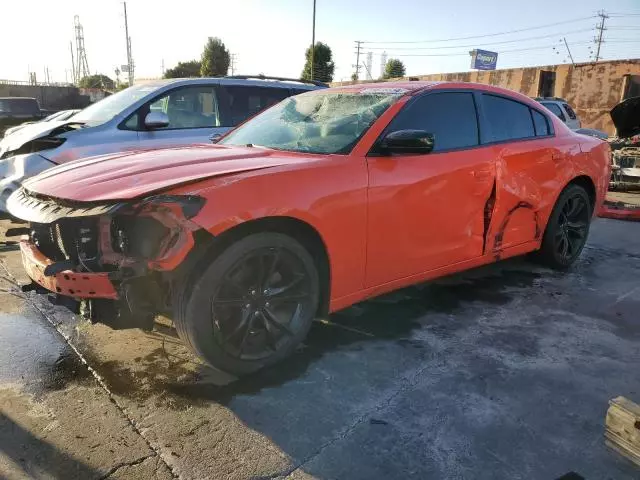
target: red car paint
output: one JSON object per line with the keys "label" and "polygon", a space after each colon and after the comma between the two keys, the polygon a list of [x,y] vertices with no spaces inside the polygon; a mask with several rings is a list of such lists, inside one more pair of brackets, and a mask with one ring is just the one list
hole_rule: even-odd
{"label": "red car paint", "polygon": [[491,86],[463,83],[404,82],[343,87],[346,92],[371,88],[403,88],[409,91],[393,105],[367,131],[348,155],[327,155],[283,152],[250,147],[200,146],[104,156],[71,163],[55,168],[25,183],[26,190],[44,196],[80,201],[138,198],[153,192],[181,195],[191,194],[206,198],[205,206],[189,221],[216,236],[242,224],[267,217],[290,217],[305,223],[318,232],[326,248],[330,265],[330,312],[362,300],[404,286],[539,249],[547,221],[558,196],[567,184],[578,177],[592,183],[596,195],[594,212],[599,210],[607,188],[610,170],[608,145],[598,139],[576,135],[552,114],[548,116],[555,130],[555,136],[479,146],[465,151],[396,157],[366,156],[379,135],[412,96],[428,90],[459,89],[494,92],[539,109],[537,103],[520,94]]}

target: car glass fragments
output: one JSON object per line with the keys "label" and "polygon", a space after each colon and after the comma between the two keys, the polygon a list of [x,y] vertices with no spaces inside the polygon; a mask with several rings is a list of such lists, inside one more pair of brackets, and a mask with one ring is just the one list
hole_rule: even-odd
{"label": "car glass fragments", "polygon": [[280,150],[314,153],[348,153],[359,139],[379,116],[403,94],[401,92],[383,93],[340,92],[322,93],[313,92],[289,98],[258,115],[222,139],[219,143],[229,145],[241,145],[252,144]]}

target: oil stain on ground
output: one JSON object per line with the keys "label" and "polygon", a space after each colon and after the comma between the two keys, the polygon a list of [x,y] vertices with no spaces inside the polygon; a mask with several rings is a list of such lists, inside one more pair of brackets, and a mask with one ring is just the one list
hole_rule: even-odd
{"label": "oil stain on ground", "polygon": [[54,328],[50,325],[35,312],[26,311],[22,314],[0,314],[0,328],[3,332],[0,336],[0,384],[20,385],[27,391],[37,396],[47,391],[63,389],[69,382],[80,383],[91,381],[89,371]]}

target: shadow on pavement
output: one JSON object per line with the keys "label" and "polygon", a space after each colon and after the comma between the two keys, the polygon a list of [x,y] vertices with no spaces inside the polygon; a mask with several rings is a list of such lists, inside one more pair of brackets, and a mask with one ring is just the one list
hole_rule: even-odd
{"label": "shadow on pavement", "polygon": [[103,473],[95,469],[61,451],[57,447],[42,439],[38,438],[0,411],[0,451],[25,473],[25,477],[35,478],[86,479],[100,478]]}

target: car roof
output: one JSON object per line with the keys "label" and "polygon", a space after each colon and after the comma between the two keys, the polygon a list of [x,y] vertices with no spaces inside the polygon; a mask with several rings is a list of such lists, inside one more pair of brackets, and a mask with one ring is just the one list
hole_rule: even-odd
{"label": "car roof", "polygon": [[291,80],[278,80],[267,78],[262,79],[257,76],[254,78],[239,78],[217,77],[204,77],[186,78],[166,79],[152,80],[140,85],[146,85],[160,87],[166,86],[203,85],[218,84],[225,85],[254,86],[280,88],[292,88],[304,90],[313,90],[319,88],[318,86],[301,81]]}
{"label": "car roof", "polygon": [[514,99],[535,107],[536,102],[527,96],[515,91],[504,88],[491,85],[471,82],[439,81],[398,81],[396,82],[382,82],[348,85],[332,88],[329,90],[350,91],[354,91],[358,92],[369,91],[373,93],[377,90],[381,92],[387,90],[391,93],[397,89],[401,94],[403,89],[406,95],[415,95],[428,90],[457,89],[476,90],[508,96]]}

